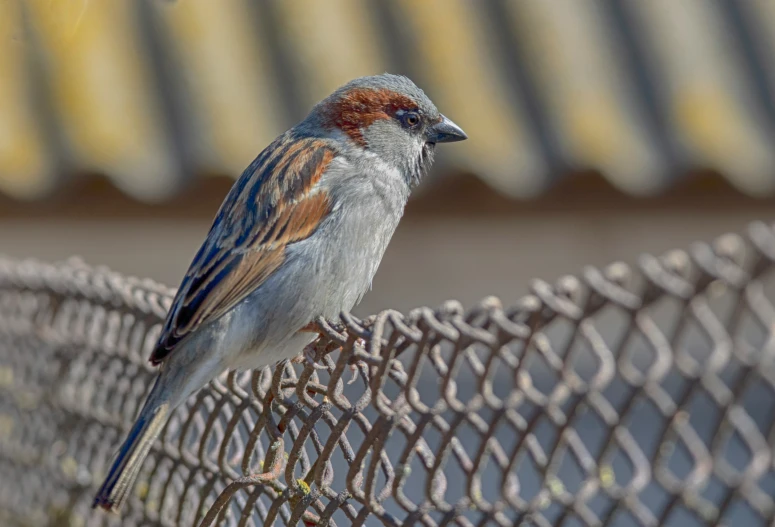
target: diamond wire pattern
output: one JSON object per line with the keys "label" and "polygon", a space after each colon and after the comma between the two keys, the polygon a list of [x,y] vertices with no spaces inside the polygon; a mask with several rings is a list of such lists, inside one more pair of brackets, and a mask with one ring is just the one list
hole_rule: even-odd
{"label": "diamond wire pattern", "polygon": [[454,525],[595,526],[772,525],[775,520],[775,306],[775,230],[764,223],[753,223],[744,236],[730,235],[657,257],[645,255],[632,267],[619,263],[549,283],[534,281],[531,294],[508,308],[492,297],[467,312],[456,302],[403,315],[389,310],[364,320],[346,314],[338,321],[318,321],[320,337],[313,345],[319,367],[293,361],[256,371],[224,374],[175,411],[151,452],[121,518],[90,510],[91,496],[139,407],[154,375],[146,360],[173,295],[169,288],[71,260],[57,265],[0,259],[0,521],[4,525]]}

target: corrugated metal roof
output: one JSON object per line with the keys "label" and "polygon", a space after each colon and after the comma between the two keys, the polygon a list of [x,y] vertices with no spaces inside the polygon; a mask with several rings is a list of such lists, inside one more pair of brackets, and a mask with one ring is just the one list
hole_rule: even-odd
{"label": "corrugated metal roof", "polygon": [[715,169],[746,194],[767,196],[775,188],[775,3],[769,0],[651,0],[647,2],[552,0],[477,1],[471,0],[291,0],[270,2],[190,0],[183,2],[68,1],[30,0],[0,4],[0,192],[22,199],[40,198],[82,173],[101,173],[130,195],[150,201],[167,199],[194,178],[220,173],[236,177],[266,143],[305,114],[312,104],[351,77],[388,71],[408,74],[429,93],[439,107],[467,130],[470,140],[444,152],[445,168],[475,173],[503,193],[519,197],[532,197],[574,170],[599,170],[614,186],[634,195],[658,193],[690,169]]}

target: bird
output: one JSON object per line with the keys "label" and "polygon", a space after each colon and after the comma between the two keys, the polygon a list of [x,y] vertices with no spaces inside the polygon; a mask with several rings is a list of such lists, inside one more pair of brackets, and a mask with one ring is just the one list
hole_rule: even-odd
{"label": "bird", "polygon": [[315,105],[303,120],[279,136],[260,153],[235,182],[217,212],[210,229],[178,288],[149,361],[160,368],[153,386],[94,499],[92,507],[119,513],[153,444],[174,409],[224,371],[260,368],[297,356],[316,336],[306,329],[321,317],[329,321],[352,309],[367,292],[410,195],[431,168],[437,144],[468,139],[462,128],[440,113],[426,94],[408,77],[388,73],[352,79]]}

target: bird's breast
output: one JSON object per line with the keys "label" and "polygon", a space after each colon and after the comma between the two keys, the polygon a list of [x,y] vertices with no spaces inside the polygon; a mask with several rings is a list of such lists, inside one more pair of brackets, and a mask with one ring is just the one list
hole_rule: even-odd
{"label": "bird's breast", "polygon": [[286,248],[285,260],[272,275],[233,310],[228,326],[223,333],[224,346],[232,350],[229,355],[240,364],[261,365],[271,357],[275,361],[278,350],[286,349],[288,341],[299,329],[321,316],[335,321],[343,311],[350,311],[368,290],[390,240],[399,222],[405,201],[400,195],[392,195],[389,190],[387,194],[363,193],[359,199],[338,201],[327,219],[323,221],[312,235],[302,241],[291,244]]}

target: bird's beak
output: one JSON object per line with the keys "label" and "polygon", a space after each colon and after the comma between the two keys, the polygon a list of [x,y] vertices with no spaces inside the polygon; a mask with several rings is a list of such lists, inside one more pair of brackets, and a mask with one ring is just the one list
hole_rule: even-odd
{"label": "bird's beak", "polygon": [[461,141],[467,139],[467,136],[462,129],[446,117],[442,115],[440,121],[430,126],[426,132],[427,142],[432,143],[440,143]]}

